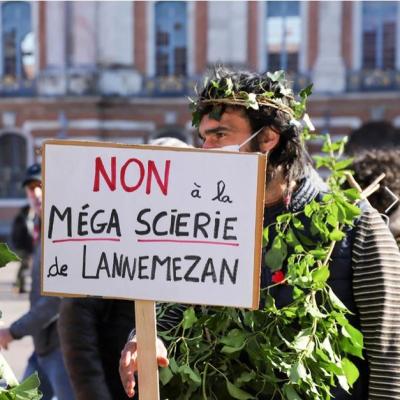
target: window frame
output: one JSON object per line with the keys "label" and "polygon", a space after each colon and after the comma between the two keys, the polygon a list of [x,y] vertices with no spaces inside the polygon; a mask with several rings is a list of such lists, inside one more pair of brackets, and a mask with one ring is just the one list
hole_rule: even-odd
{"label": "window frame", "polygon": [[[38,70],[38,62],[39,44],[37,34],[37,21],[38,15],[37,10],[38,4],[34,2],[24,0],[18,1],[12,0],[2,1],[0,0],[0,93],[4,94],[19,95],[32,94]],[[14,3],[12,2],[26,3],[30,9],[30,14],[31,30],[34,34],[34,52],[33,56],[34,62],[33,66],[35,71],[35,77],[31,80],[23,80],[21,76],[17,78],[15,85],[6,86],[1,83],[3,79],[4,73],[3,42],[3,28],[2,24],[3,6],[8,3]],[[31,85],[24,86],[24,83],[31,83]]]}
{"label": "window frame", "polygon": [[[352,12],[353,16],[353,30],[352,34],[353,38],[352,66],[352,69],[356,71],[363,71],[363,9],[362,11],[363,2],[353,2],[352,4],[353,8]],[[394,71],[400,71],[400,2],[397,5],[396,31],[395,38],[396,38],[395,49],[395,66]]]}
{"label": "window frame", "polygon": [[[26,154],[25,156],[26,164],[25,168],[34,163],[34,159],[33,154],[33,139],[29,134],[25,133],[21,130],[15,128],[9,127],[11,128],[6,128],[0,129],[0,137],[4,136],[9,134],[18,136],[25,140],[26,148]],[[13,197],[5,198],[0,198],[0,208],[4,207],[17,206],[21,205],[26,204],[26,197],[18,198]]]}
{"label": "window frame", "polygon": [[[309,33],[307,28],[308,26],[308,20],[309,2],[299,1],[299,14],[301,26],[300,28],[301,36],[299,49],[297,74],[306,74],[308,71],[308,37]],[[266,2],[258,2],[258,36],[260,39],[258,45],[258,52],[259,56],[258,65],[260,71],[264,71],[268,70],[267,50],[266,46],[267,24],[267,9]]]}
{"label": "window frame", "polygon": [[[195,48],[194,44],[195,40],[195,25],[196,19],[195,8],[196,4],[192,1],[185,1],[186,5],[186,78],[192,77],[194,75],[195,59]],[[147,2],[147,58],[146,62],[147,66],[146,70],[148,77],[156,78],[156,36],[155,13],[155,8],[156,2]]]}

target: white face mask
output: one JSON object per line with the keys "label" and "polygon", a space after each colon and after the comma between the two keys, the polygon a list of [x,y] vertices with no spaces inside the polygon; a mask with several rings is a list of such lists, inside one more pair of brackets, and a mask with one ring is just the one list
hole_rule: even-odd
{"label": "white face mask", "polygon": [[221,150],[235,152],[239,152],[242,147],[249,142],[255,137],[257,136],[257,134],[261,132],[264,128],[265,127],[262,127],[254,133],[242,143],[241,144],[222,146],[224,147],[213,149],[216,150]]}

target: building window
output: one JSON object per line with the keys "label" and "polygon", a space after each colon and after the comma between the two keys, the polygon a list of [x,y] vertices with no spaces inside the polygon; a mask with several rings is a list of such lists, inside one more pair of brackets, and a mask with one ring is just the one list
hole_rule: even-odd
{"label": "building window", "polygon": [[27,161],[26,157],[27,151],[27,144],[25,138],[20,135],[13,133],[5,133],[0,135],[0,199],[15,198],[21,198],[25,196],[21,186],[21,183],[24,176],[27,165]]}
{"label": "building window", "polygon": [[370,69],[391,70],[395,70],[396,48],[396,29],[397,11],[398,3],[393,1],[384,2],[380,1],[362,2],[362,65],[363,69]]}
{"label": "building window", "polygon": [[2,86],[17,89],[22,89],[30,86],[35,74],[34,47],[35,42],[31,24],[31,6],[28,2],[18,1],[9,1],[1,4],[1,55],[0,70],[2,81]]}
{"label": "building window", "polygon": [[266,4],[266,37],[267,59],[267,66],[268,70],[273,71],[282,69],[290,73],[294,73],[298,72],[299,66],[299,54],[301,38],[300,1],[268,1]]}
{"label": "building window", "polygon": [[156,76],[160,77],[171,76],[186,76],[187,70],[187,28],[186,23],[187,17],[186,6],[186,2],[170,1],[164,2],[157,2],[155,6],[156,60]]}

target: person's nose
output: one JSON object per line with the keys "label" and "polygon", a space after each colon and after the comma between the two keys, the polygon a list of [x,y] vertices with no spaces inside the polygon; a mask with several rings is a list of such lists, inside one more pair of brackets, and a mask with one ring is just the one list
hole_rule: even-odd
{"label": "person's nose", "polygon": [[205,149],[212,149],[217,147],[213,139],[209,137],[206,137],[203,143],[202,148]]}

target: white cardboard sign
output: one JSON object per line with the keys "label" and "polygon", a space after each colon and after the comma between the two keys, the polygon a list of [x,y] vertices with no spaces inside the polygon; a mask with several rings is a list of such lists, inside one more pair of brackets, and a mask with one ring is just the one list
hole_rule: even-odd
{"label": "white cardboard sign", "polygon": [[265,179],[265,155],[145,146],[133,146],[94,142],[62,141],[46,141],[43,147],[43,186],[44,190],[42,234],[43,241],[42,274],[42,292],[47,295],[82,296],[96,296],[180,303],[203,304],[253,308],[258,308]]}

